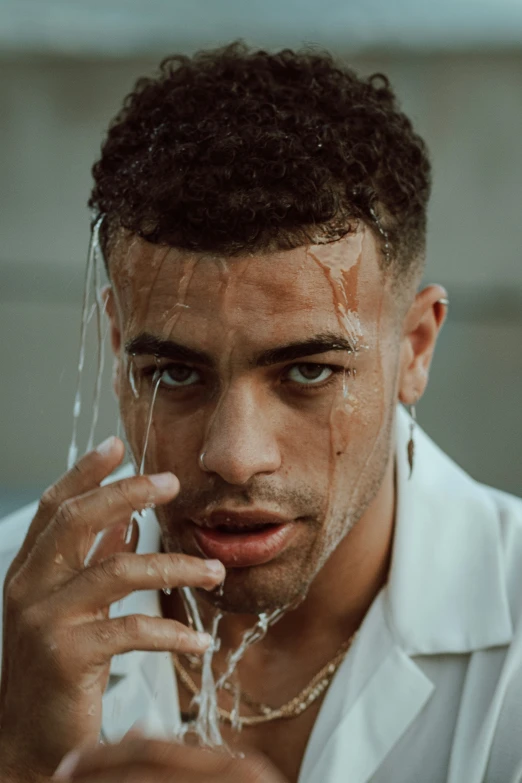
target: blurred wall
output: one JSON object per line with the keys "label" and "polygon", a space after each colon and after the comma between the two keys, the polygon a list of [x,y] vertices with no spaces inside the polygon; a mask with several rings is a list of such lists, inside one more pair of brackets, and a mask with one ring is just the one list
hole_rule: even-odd
{"label": "blurred wall", "polygon": [[[448,287],[452,304],[433,367],[430,389],[418,407],[418,420],[442,447],[476,478],[522,495],[521,445],[522,423],[522,281],[520,214],[522,199],[522,51],[513,53],[405,54],[346,57],[363,74],[379,69],[390,75],[405,108],[429,143],[434,161],[435,184],[431,210],[427,280],[440,282]],[[90,186],[90,167],[97,156],[105,127],[136,78],[154,68],[153,60],[81,61],[77,59],[5,58],[0,60],[0,439],[0,512],[36,495],[63,471],[70,437],[79,335],[79,322],[89,217],[85,206]],[[97,440],[115,431],[117,415],[107,374]],[[87,387],[86,408],[90,407],[91,388]]]}

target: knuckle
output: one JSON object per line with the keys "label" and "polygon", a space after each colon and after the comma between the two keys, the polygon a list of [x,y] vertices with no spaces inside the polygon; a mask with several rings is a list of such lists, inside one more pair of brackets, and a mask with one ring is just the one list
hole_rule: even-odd
{"label": "knuckle", "polygon": [[193,564],[197,567],[202,562],[200,557],[191,559],[191,556],[174,552],[168,552],[168,563],[170,567],[174,567],[179,570],[179,569],[184,568]]}
{"label": "knuckle", "polygon": [[124,553],[113,553],[101,562],[97,567],[102,576],[112,581],[124,581],[128,576],[129,571],[128,558]]}
{"label": "knuckle", "polygon": [[74,521],[77,515],[77,503],[74,499],[70,499],[60,504],[55,516],[55,524],[57,528],[68,528]]}
{"label": "knuckle", "polygon": [[169,562],[165,562],[164,556],[160,554],[153,554],[148,556],[147,557],[146,566],[147,574],[156,577],[158,577],[167,585],[169,578],[172,574],[172,566],[169,557]]}
{"label": "knuckle", "polygon": [[142,505],[138,504],[133,498],[132,487],[127,481],[123,481],[115,484],[113,489],[115,494],[128,506],[131,511],[136,511],[141,509]]}
{"label": "knuckle", "polygon": [[77,477],[83,478],[85,474],[85,471],[81,461],[74,464],[71,470],[71,474],[72,472],[74,476],[74,478],[79,478]]}
{"label": "knuckle", "polygon": [[147,622],[145,617],[138,615],[129,615],[122,618],[122,625],[124,634],[132,639],[139,638],[145,634]]}
{"label": "knuckle", "polygon": [[110,622],[103,622],[95,624],[93,631],[94,637],[94,642],[101,647],[105,647],[110,646],[118,635],[118,629],[114,624]]}
{"label": "knuckle", "polygon": [[17,616],[17,625],[23,636],[24,636],[36,643],[41,641],[49,632],[46,627],[46,623],[42,607],[37,604],[33,604],[20,610]]}
{"label": "knuckle", "polygon": [[56,487],[53,485],[46,489],[40,498],[38,510],[38,513],[45,514],[52,512],[56,509],[59,504],[58,491],[57,493]]}
{"label": "knuckle", "polygon": [[7,606],[16,610],[22,607],[25,601],[27,589],[25,580],[23,576],[19,571],[8,578],[4,584],[4,595]]}

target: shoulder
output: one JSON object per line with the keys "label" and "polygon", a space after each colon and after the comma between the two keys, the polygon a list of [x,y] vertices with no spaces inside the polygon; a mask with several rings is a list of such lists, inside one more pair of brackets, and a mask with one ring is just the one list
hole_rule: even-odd
{"label": "shoulder", "polygon": [[483,489],[487,492],[498,511],[500,518],[508,527],[511,525],[522,528],[522,498],[485,485],[481,485]]}
{"label": "shoulder", "polygon": [[482,491],[494,508],[499,527],[502,546],[505,588],[510,606],[513,625],[513,638],[506,652],[496,695],[498,699],[495,715],[495,728],[488,768],[488,780],[504,780],[516,783],[522,782],[522,755],[520,751],[520,739],[522,735],[522,499],[491,487],[481,485]]}
{"label": "shoulder", "polygon": [[[479,508],[486,510],[490,525],[495,531],[495,537],[499,544],[498,549],[500,557],[500,571],[504,590],[509,604],[512,621],[518,633],[522,633],[522,499],[497,489],[476,482],[471,479],[475,501],[473,505],[476,513]],[[469,519],[471,523],[470,529],[471,535],[473,530],[473,519]]]}
{"label": "shoulder", "polygon": [[522,499],[499,490],[480,484],[481,488],[494,510],[500,533],[507,588],[510,593],[517,593],[512,597],[520,599],[520,607],[522,612],[522,576]]}

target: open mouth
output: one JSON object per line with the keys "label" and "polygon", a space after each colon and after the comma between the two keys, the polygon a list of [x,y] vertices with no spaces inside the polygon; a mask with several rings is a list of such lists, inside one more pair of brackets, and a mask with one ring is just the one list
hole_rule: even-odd
{"label": "open mouth", "polygon": [[214,519],[206,524],[200,522],[196,523],[192,522],[192,532],[198,548],[205,557],[219,559],[226,568],[239,568],[263,564],[273,559],[286,547],[295,530],[296,526],[291,520],[282,522],[276,519],[270,521],[250,519],[235,519],[221,521]]}
{"label": "open mouth", "polygon": [[244,526],[232,524],[225,524],[227,523],[208,528],[221,533],[225,533],[233,535],[245,535],[259,533],[272,528],[281,526],[276,523],[267,523],[256,525]]}

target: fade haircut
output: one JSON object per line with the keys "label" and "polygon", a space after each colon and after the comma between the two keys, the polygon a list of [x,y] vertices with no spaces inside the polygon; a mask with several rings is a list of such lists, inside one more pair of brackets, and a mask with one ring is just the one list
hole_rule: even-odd
{"label": "fade haircut", "polygon": [[139,79],[110,126],[99,159],[93,167],[94,184],[89,203],[96,217],[103,216],[101,240],[106,261],[115,239],[123,230],[149,241],[195,252],[229,255],[285,249],[319,241],[333,241],[352,231],[361,219],[371,228],[380,242],[382,268],[395,270],[398,278],[422,267],[426,236],[426,209],[430,191],[430,166],[426,146],[400,109],[387,78],[379,73],[364,79],[323,52],[285,50],[278,53],[251,51],[240,42],[221,49],[201,52],[191,57],[176,55],[162,61],[157,76]]}

